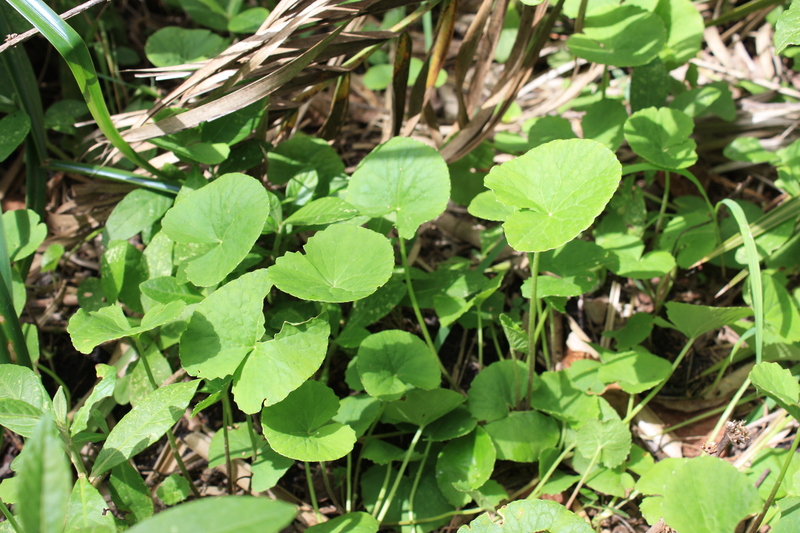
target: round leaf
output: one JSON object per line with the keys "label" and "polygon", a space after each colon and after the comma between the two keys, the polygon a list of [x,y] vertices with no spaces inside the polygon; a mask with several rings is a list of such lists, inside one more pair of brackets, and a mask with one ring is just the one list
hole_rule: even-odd
{"label": "round leaf", "polygon": [[609,468],[613,468],[619,465],[627,458],[631,448],[631,434],[626,424],[619,420],[613,419],[602,421],[594,419],[586,422],[577,432],[577,450],[583,457],[591,459],[597,453],[599,462]]}
{"label": "round leaf", "polygon": [[493,190],[499,202],[520,209],[508,217],[503,226],[511,246],[520,251],[543,251],[558,247],[571,240],[588,227],[601,212],[617,188],[621,174],[621,165],[613,153],[598,142],[588,140],[575,139],[553,141],[533,149],[520,157],[493,168],[486,179],[486,185]]}
{"label": "round leaf", "polygon": [[208,185],[187,195],[166,213],[162,221],[162,227],[165,234],[176,243],[203,245],[208,249],[203,254],[190,260],[185,270],[187,278],[197,286],[209,286],[219,283],[244,259],[261,233],[270,211],[270,205],[266,190],[258,181],[247,175],[234,173],[224,175]]}
{"label": "round leaf", "polygon": [[334,392],[323,384],[315,381],[307,381],[299,388],[288,395],[283,401],[263,409],[262,414],[263,431],[271,447],[280,454],[296,460],[307,461],[331,461],[342,457],[353,449],[356,439],[355,433],[348,425],[331,421],[339,409],[339,401]]}
{"label": "round leaf", "polygon": [[694,121],[685,113],[676,109],[651,107],[635,112],[627,121],[624,128],[624,135],[633,150],[650,162],[668,169],[679,169],[686,168],[694,164],[697,158],[695,141],[689,138],[694,128]]}
{"label": "round leaf", "polygon": [[386,401],[392,401],[401,398],[404,393],[414,388],[433,389],[440,385],[441,375],[436,359],[422,340],[410,333],[398,330],[388,330],[374,334],[362,341],[358,352],[357,367],[363,386],[368,394]]}
{"label": "round leaf", "polygon": [[289,253],[277,259],[276,264],[268,269],[270,278],[279,289],[301,299],[328,302],[346,302],[361,299],[373,293],[390,278],[394,263],[394,253],[388,240],[379,234],[362,227],[341,225],[335,225],[315,234],[305,245],[306,256],[298,252]]}
{"label": "round leaf", "polygon": [[2,214],[9,259],[12,262],[22,259],[34,253],[47,236],[47,226],[40,222],[40,216],[33,211],[25,209],[7,211]]}
{"label": "round leaf", "polygon": [[453,440],[446,445],[439,454],[437,462],[437,482],[444,492],[448,490],[455,490],[465,492],[476,490],[488,480],[493,470],[496,457],[496,450],[488,433],[482,427],[477,427],[473,432],[466,436]]}
{"label": "round leaf", "polygon": [[528,373],[526,365],[520,361],[507,359],[493,363],[483,370],[473,381],[468,392],[468,409],[473,416],[480,421],[490,422],[506,417],[510,409],[516,406],[527,391]]}
{"label": "round leaf", "polygon": [[222,37],[204,29],[187,29],[169,26],[157,31],[147,39],[145,46],[145,54],[152,64],[157,67],[166,67],[180,65],[208,59],[215,57],[227,48],[227,41]]}
{"label": "round leaf", "polygon": [[459,528],[458,533],[528,533],[539,532],[560,533],[592,533],[593,530],[584,519],[572,513],[561,504],[550,500],[518,500],[498,509],[497,514],[501,515],[504,519],[499,521],[495,519],[488,513],[483,514],[469,524]]}
{"label": "round leaf", "polygon": [[399,235],[405,239],[412,238],[420,225],[435,218],[445,210],[450,194],[449,171],[443,158],[435,149],[419,141],[403,137],[396,137],[379,146],[367,155],[352,175],[346,200],[366,215],[373,217],[393,215]]}
{"label": "round leaf", "polygon": [[667,2],[658,2],[655,11],[666,22],[668,35],[664,48],[660,53],[660,57],[670,70],[678,67],[694,57],[699,52],[702,43],[704,28],[703,17],[690,0],[671,0]]}
{"label": "round leaf", "polygon": [[400,422],[405,422],[423,427],[457,408],[464,400],[462,396],[455,391],[443,389],[435,389],[429,391],[416,389],[411,391],[402,399],[386,405],[385,414],[389,419]]}
{"label": "round leaf", "polygon": [[484,428],[491,437],[497,451],[497,459],[528,463],[536,462],[542,449],[558,445],[560,431],[556,422],[553,418],[536,411],[511,412],[507,417],[487,424]]}
{"label": "round leaf", "polygon": [[567,46],[574,55],[592,62],[623,67],[629,67],[647,64],[659,54],[666,40],[666,30],[663,22],[659,16],[632,4],[600,6],[585,17],[584,33],[572,35],[567,41]]}

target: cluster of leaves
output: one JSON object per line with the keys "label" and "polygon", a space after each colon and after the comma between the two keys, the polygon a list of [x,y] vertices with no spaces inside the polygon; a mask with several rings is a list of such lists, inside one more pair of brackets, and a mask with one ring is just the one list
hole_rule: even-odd
{"label": "cluster of leaves", "polygon": [[[758,352],[750,378],[757,389],[799,420],[797,380],[770,360],[795,360],[800,339],[798,291],[790,292],[785,268],[797,268],[796,210],[761,222],[754,240],[747,225],[721,218],[690,169],[697,160],[693,119],[711,114],[728,121],[736,112],[730,90],[723,82],[698,86],[691,67],[682,83],[667,74],[698,53],[705,24],[689,0],[656,2],[564,2],[566,17],[586,19],[565,44],[572,55],[599,64],[631,70],[628,102],[598,93],[583,100],[582,139],[565,118],[549,115],[524,124],[525,135],[500,135],[449,166],[437,150],[410,138],[396,137],[372,150],[349,177],[337,153],[324,141],[300,134],[274,147],[247,137],[261,118],[251,109],[152,142],[192,164],[190,171],[167,169],[181,182],[176,194],[139,188],[118,204],[104,227],[100,278],[87,278],[79,288],[80,308],[67,328],[77,350],[87,354],[104,342],[127,338],[130,348],[114,366],[97,365],[98,382],[84,404],[73,411],[63,388],[51,399],[30,367],[7,364],[0,376],[0,425],[28,439],[12,468],[16,475],[0,484],[2,500],[16,505],[0,531],[241,531],[278,531],[295,517],[292,506],[264,498],[232,497],[185,502],[194,487],[188,479],[171,475],[158,487],[157,496],[173,509],[155,515],[151,493],[130,460],[163,437],[191,405],[194,415],[221,401],[227,413],[230,396],[249,422],[235,429],[228,414],[211,443],[209,464],[230,466],[233,458],[248,460],[253,491],[271,489],[293,465],[347,459],[335,476],[344,498],[343,515],[317,526],[317,533],[332,531],[376,532],[382,524],[406,531],[432,531],[459,513],[494,512],[510,495],[493,476],[497,460],[538,464],[530,499],[507,504],[498,523],[485,513],[463,531],[592,531],[589,525],[562,506],[535,498],[568,490],[607,517],[636,490],[644,517],[684,531],[730,531],[772,499],[794,456],[764,452],[757,461],[785,461],[782,475],[761,494],[750,475],[715,457],[655,461],[632,441],[628,424],[661,389],[698,338],[725,325],[756,340],[755,347],[732,351],[731,361]],[[540,333],[548,315],[566,311],[566,299],[593,292],[610,273],[640,281],[666,315],[635,314],[623,328],[609,333],[615,349],[596,348],[601,356],[552,372],[544,342],[545,368],[536,367]],[[444,211],[450,199],[478,218],[503,224],[483,231],[476,261],[456,257],[425,273],[409,265],[406,241]],[[711,307],[664,301],[677,270],[708,260],[749,269],[747,307]],[[775,164],[782,189],[800,193],[800,143],[772,153],[745,137],[725,149],[729,159]],[[474,329],[479,337],[479,372],[464,394],[439,355],[454,328]],[[47,233],[36,212],[26,210],[3,214],[8,261],[19,265],[37,249]],[[266,18],[264,10],[218,10],[216,3],[180,2],[197,22],[218,31],[250,32]],[[505,269],[493,263],[506,244],[530,255],[532,276],[521,288],[530,310],[506,306],[501,290]],[[148,58],[164,66],[217,54],[207,33],[191,35],[204,45],[177,50],[197,57],[165,57],[163,44],[186,38],[168,27],[148,40]],[[688,339],[673,362],[648,351],[647,341],[655,327],[674,329]],[[784,483],[773,524],[789,532],[798,523],[796,483]],[[15,309],[2,309],[4,336],[22,312],[25,295],[18,269],[2,273]],[[661,209],[649,214],[636,174],[651,183],[659,172],[666,180]],[[398,307],[413,309],[422,338],[403,329],[390,329],[381,321]],[[483,365],[483,333],[502,330],[510,350],[496,349],[499,360]],[[622,416],[598,393],[614,383],[633,398]],[[680,176],[697,185],[701,197],[668,198],[670,179]],[[328,379],[334,365],[346,358],[348,395],[339,398]],[[245,172],[260,164],[266,150],[271,191]],[[758,205],[725,201],[744,221],[762,216]],[[614,153],[625,140],[640,162],[623,168]],[[106,504],[96,487],[106,481],[121,518],[103,512]],[[35,330],[14,347],[18,363],[23,349],[37,357]],[[129,403],[132,409],[111,429],[105,422],[111,408]],[[79,450],[88,441],[100,448],[88,470]],[[0,128],[24,126],[24,114],[4,117]],[[495,148],[519,156],[493,167]],[[435,338],[427,330],[423,309],[439,320]],[[798,40],[785,30],[777,36],[783,47]],[[400,439],[379,435],[375,429],[389,426]],[[10,153],[22,139],[15,137],[0,147]],[[214,180],[205,179],[199,165],[208,165]],[[610,496],[615,505],[605,505],[596,494]],[[73,485],[70,461],[80,475]],[[192,406],[197,391],[208,395]],[[735,243],[740,230],[747,245]],[[138,234],[144,247],[130,244]]]}

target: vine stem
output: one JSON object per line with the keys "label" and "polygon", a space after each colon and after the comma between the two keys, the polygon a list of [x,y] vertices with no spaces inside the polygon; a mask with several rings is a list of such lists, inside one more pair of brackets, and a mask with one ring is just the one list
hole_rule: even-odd
{"label": "vine stem", "polygon": [[381,522],[387,513],[394,497],[402,480],[402,477],[409,462],[411,456],[422,434],[423,428],[425,426],[420,426],[416,432],[408,449],[405,454],[398,474],[386,499],[380,512],[377,517],[378,522]]}
{"label": "vine stem", "polygon": [[407,289],[408,295],[411,301],[414,312],[421,329],[425,341],[438,363],[440,370],[443,374],[449,383],[455,385],[451,376],[442,363],[423,318],[416,297],[413,287],[410,271],[410,267],[405,246],[405,242],[402,237],[398,237],[398,241]]}
{"label": "vine stem", "polygon": [[[530,404],[530,399],[532,395],[533,383],[533,378],[535,371],[535,357],[536,351],[535,347],[536,341],[536,331],[538,303],[537,296],[538,275],[540,260],[540,252],[535,252],[529,255],[531,278],[531,291],[529,305],[528,340],[528,380],[525,403],[526,409]],[[547,361],[547,369],[551,365]]]}
{"label": "vine stem", "polygon": [[800,443],[800,432],[797,432],[790,448],[778,477],[766,501],[762,510],[756,518],[747,533],[756,533],[760,527],[762,522],[772,503],[793,458]]}

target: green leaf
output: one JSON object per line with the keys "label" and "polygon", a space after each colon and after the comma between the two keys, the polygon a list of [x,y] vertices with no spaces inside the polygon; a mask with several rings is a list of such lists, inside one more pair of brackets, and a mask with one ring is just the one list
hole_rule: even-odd
{"label": "green leaf", "polygon": [[[327,197],[329,190],[329,186],[332,180],[343,175],[345,170],[344,165],[337,153],[325,140],[300,134],[292,136],[289,140],[278,145],[267,154],[269,165],[269,179],[272,184],[282,185],[292,181],[287,189],[287,197],[295,197],[297,205],[302,205],[312,198]],[[313,188],[309,190],[303,190],[312,184]],[[290,194],[289,189],[294,189],[296,193]]]}
{"label": "green leaf", "polygon": [[729,159],[736,161],[743,161],[755,163],[771,162],[773,163],[777,162],[778,158],[777,154],[764,149],[759,139],[755,137],[736,137],[730,144],[723,149],[723,155]]}
{"label": "green leaf", "polygon": [[117,305],[107,306],[93,312],[87,312],[81,309],[71,317],[67,329],[75,346],[81,353],[88,354],[99,344],[124,337],[130,337],[166,324],[178,318],[186,305],[181,301],[174,301],[166,305],[160,304],[154,305],[142,318],[140,326],[132,327],[125,316],[121,306]]}
{"label": "green leaf", "polygon": [[233,374],[247,355],[256,347],[264,334],[263,301],[271,286],[266,270],[260,269],[242,276],[228,283],[213,293],[197,306],[180,341],[181,364],[189,374],[206,379],[221,378]]}
{"label": "green leaf", "polygon": [[256,179],[242,174],[235,173],[224,175],[208,185],[187,195],[166,213],[162,221],[163,232],[176,243],[203,245],[203,253],[191,259],[185,269],[187,278],[196,285],[205,287],[219,283],[244,259],[260,235],[269,214],[270,206],[266,191]]}
{"label": "green leaf", "polygon": [[87,428],[92,409],[102,400],[113,395],[117,377],[116,372],[116,368],[108,365],[100,364],[95,366],[97,377],[101,379],[94,387],[91,393],[77,412],[74,417],[70,430],[71,435],[74,436]]}
{"label": "green leaf", "polygon": [[657,4],[654,12],[661,17],[667,28],[667,36],[666,43],[659,55],[669,71],[682,65],[694,57],[700,50],[702,43],[705,26],[703,17],[690,0],[660,0]]}
{"label": "green leaf", "polygon": [[625,4],[620,6],[610,5],[597,8],[588,13],[585,19],[584,33],[571,35],[567,41],[567,47],[573,54],[588,61],[620,67],[631,67],[647,64],[659,54],[667,38],[667,34],[662,18],[635,5]]}
{"label": "green leaf", "polygon": [[156,490],[156,495],[168,506],[175,505],[185,500],[191,493],[189,482],[180,474],[175,473],[165,478]]}
{"label": "green leaf", "polygon": [[154,505],[150,494],[150,490],[137,470],[127,460],[113,468],[109,479],[109,487],[112,498],[118,509],[127,513],[126,517],[130,523],[135,523],[153,515]]}
{"label": "green leaf", "polygon": [[781,517],[777,524],[773,524],[772,533],[792,533],[800,528],[800,498],[796,497],[786,497],[776,502],[781,510]]}
{"label": "green leaf", "polygon": [[651,162],[667,169],[680,169],[689,167],[697,161],[696,146],[695,141],[689,138],[694,128],[694,123],[691,118],[683,112],[675,109],[665,108],[658,109],[651,107],[635,112],[627,121],[624,128],[624,135],[633,150],[639,155]]}
{"label": "green leaf", "polygon": [[173,384],[155,390],[123,417],[109,434],[102,449],[98,455],[92,470],[92,477],[96,477],[117,465],[131,458],[160,439],[183,414],[194,394],[199,382],[195,381]]}
{"label": "green leaf", "polygon": [[227,31],[227,25],[231,16],[235,14],[235,10],[228,9],[237,5],[229,0],[177,0],[181,8],[195,21],[199,24],[220,32]]}
{"label": "green leaf", "polygon": [[517,210],[515,208],[507,206],[499,202],[493,191],[486,191],[476,195],[469,204],[468,211],[473,216],[487,220],[494,221],[504,221]]}
{"label": "green leaf", "polygon": [[280,332],[271,340],[257,344],[242,366],[234,376],[232,391],[237,404],[245,413],[253,414],[261,410],[262,405],[272,405],[284,399],[292,391],[299,387],[319,369],[326,355],[330,326],[327,319],[318,317],[301,324],[284,323]]}
{"label": "green leaf", "polygon": [[204,29],[185,29],[180,27],[168,26],[158,30],[147,39],[145,46],[145,54],[150,62],[157,67],[167,67],[181,65],[214,58],[227,48],[228,41],[220,36]]}
{"label": "green leaf", "polygon": [[656,57],[649,63],[634,68],[631,75],[630,88],[630,102],[632,113],[651,107],[659,108],[664,106],[669,92],[669,73],[660,58]]}
{"label": "green leaf", "polygon": [[186,503],[164,511],[128,530],[131,533],[148,533],[158,531],[173,533],[278,533],[292,522],[296,513],[295,506],[284,502],[272,500],[265,497],[237,496],[227,496],[216,498],[205,498]]}
{"label": "green leaf", "polygon": [[27,114],[21,110],[16,110],[7,115],[0,120],[0,163],[8,158],[24,140],[30,130],[31,122]]}
{"label": "green leaf", "polygon": [[532,150],[518,158],[492,168],[486,179],[486,185],[493,190],[501,203],[518,208],[503,224],[510,245],[520,251],[543,251],[560,246],[571,240],[588,227],[601,212],[617,188],[621,174],[620,163],[611,151],[595,141],[577,139],[553,141]]}
{"label": "green leaf", "polygon": [[524,122],[523,128],[527,133],[528,138],[527,149],[531,149],[554,140],[569,139],[573,139],[577,137],[574,132],[570,121],[560,116],[547,115]]}
{"label": "green leaf", "polygon": [[263,7],[253,7],[245,10],[233,17],[228,24],[228,30],[233,33],[246,33],[250,34],[255,33],[268,16],[270,11]]}
{"label": "green leaf", "polygon": [[4,364],[0,373],[0,425],[27,438],[31,437],[40,421],[43,413],[51,411],[51,401],[41,382],[40,378],[30,369],[20,365]]}
{"label": "green leaf", "polygon": [[74,486],[69,502],[64,531],[91,531],[95,533],[116,533],[117,530],[113,514],[107,511],[107,502],[85,477],[80,476]]}
{"label": "green leaf", "polygon": [[478,489],[487,482],[494,468],[496,456],[496,450],[488,433],[482,427],[477,427],[473,432],[463,437],[453,440],[446,445],[438,455],[437,464],[437,482],[446,496],[455,489],[457,491],[466,492]]}
{"label": "green leaf", "polygon": [[604,364],[599,368],[598,377],[604,383],[619,383],[621,389],[630,394],[637,394],[658,385],[670,376],[672,369],[670,362],[649,352],[641,346],[635,346],[632,350],[626,351],[608,356],[604,358]]}
{"label": "green leaf", "polygon": [[628,350],[642,342],[649,337],[653,327],[654,317],[648,313],[638,312],[629,318],[622,328],[618,330],[604,332],[603,336],[616,340],[616,347],[618,351]]}
{"label": "green leaf", "polygon": [[20,521],[26,533],[61,533],[64,527],[64,519],[69,505],[71,481],[72,476],[65,452],[54,423],[50,416],[42,416],[25,445],[18,473],[20,480],[18,488],[19,501],[16,505]]}
{"label": "green leaf", "polygon": [[35,252],[47,236],[47,226],[41,223],[38,214],[31,210],[25,209],[7,211],[2,215],[9,260],[13,262],[29,256]]}
{"label": "green leaf", "polygon": [[379,524],[377,520],[369,514],[364,512],[351,512],[343,515],[307,528],[308,533],[377,533],[379,528]]}
{"label": "green leaf", "polygon": [[788,9],[781,13],[776,24],[774,37],[775,53],[780,54],[784,52],[788,46],[800,44],[800,3],[793,1]]}
{"label": "green leaf", "polygon": [[530,533],[537,532],[560,533],[591,533],[593,530],[585,520],[566,509],[563,505],[551,500],[519,500],[502,507],[496,511],[503,519],[499,521],[493,520],[489,513],[484,513],[470,523],[459,528],[458,533]]}
{"label": "green leaf", "polygon": [[384,401],[391,401],[399,399],[408,391],[414,388],[433,389],[441,384],[441,375],[437,360],[422,340],[410,333],[399,330],[386,330],[367,337],[361,344],[358,352],[357,367],[361,381],[367,393]]}
{"label": "green leaf", "polygon": [[577,443],[576,451],[586,458],[593,458],[597,454],[599,462],[609,468],[616,467],[624,462],[631,450],[631,434],[626,424],[619,420],[612,419],[603,421],[591,419],[579,428],[576,439]]}
{"label": "green leaf", "polygon": [[491,437],[497,451],[497,459],[526,463],[537,462],[541,450],[557,445],[560,433],[558,425],[554,419],[536,411],[516,411],[510,413],[504,418],[487,424],[483,427]]}
{"label": "green leaf", "polygon": [[584,138],[594,140],[602,144],[611,151],[617,151],[623,140],[623,128],[628,116],[625,106],[620,100],[612,99],[602,99],[588,107],[581,122]]}
{"label": "green leaf", "polygon": [[756,388],[762,393],[770,397],[796,419],[800,421],[800,407],[797,402],[800,395],[800,386],[789,370],[781,368],[777,363],[764,362],[755,366],[750,373],[750,378]]}
{"label": "green leaf", "polygon": [[423,433],[426,438],[434,442],[441,442],[450,440],[467,435],[477,426],[477,421],[470,413],[466,406],[461,405],[456,408],[425,427]]}
{"label": "green leaf", "polygon": [[589,419],[598,418],[600,414],[597,398],[587,394],[573,384],[569,375],[565,370],[557,372],[544,372],[533,385],[533,394],[531,398],[531,407],[543,411],[560,420],[578,425]]}
{"label": "green leaf", "polygon": [[450,195],[449,171],[441,155],[433,148],[419,141],[403,137],[396,137],[377,147],[364,158],[352,175],[346,200],[365,214],[372,217],[394,216],[394,222],[400,236],[405,239],[412,238],[421,224],[431,220],[443,212]]}
{"label": "green leaf", "polygon": [[466,207],[480,193],[486,191],[484,180],[488,170],[494,165],[494,150],[489,142],[483,142],[477,147],[464,157],[448,165],[451,182],[451,200],[455,203]]}
{"label": "green leaf", "polygon": [[261,417],[264,434],[273,449],[282,455],[299,461],[329,461],[341,458],[353,449],[356,439],[355,432],[347,425],[332,420],[339,408],[339,401],[334,392],[323,384],[315,381],[307,381],[280,402],[264,408]]}
{"label": "green leaf", "polygon": [[106,222],[106,230],[109,240],[126,240],[149,228],[163,216],[173,203],[173,198],[169,196],[160,194],[146,189],[137,189],[132,191],[120,202],[116,206]]}
{"label": "green leaf", "polygon": [[[387,465],[394,461],[401,461],[406,453],[404,449],[379,439],[370,439],[364,444],[361,455],[365,459],[377,464],[382,465]],[[414,452],[412,459],[418,459],[420,454]]]}
{"label": "green leaf", "polygon": [[120,301],[137,313],[142,313],[141,294],[139,290],[139,284],[148,278],[146,261],[141,251],[126,241],[114,241],[108,245],[101,259],[101,280],[105,294],[110,302]]}
{"label": "green leaf", "polygon": [[691,339],[695,339],[704,333],[728,325],[753,314],[752,309],[740,307],[717,307],[694,305],[677,302],[668,302],[666,305],[668,318],[682,333]]}
{"label": "green leaf", "polygon": [[424,390],[416,389],[408,392],[404,398],[387,404],[384,412],[386,417],[399,422],[405,422],[424,427],[455,409],[464,401],[464,397],[454,391],[444,389]]}
{"label": "green leaf", "polygon": [[345,302],[357,300],[370,295],[390,278],[394,263],[394,253],[388,240],[381,235],[365,228],[345,225],[334,225],[316,234],[307,241],[304,255],[298,252],[288,253],[278,259],[268,270],[270,280],[281,290],[301,299],[328,302]]}
{"label": "green leaf", "polygon": [[649,522],[654,523],[663,516],[665,523],[674,529],[699,533],[717,533],[723,531],[734,531],[741,520],[760,510],[761,502],[756,490],[744,474],[738,471],[734,466],[719,458],[710,456],[702,456],[691,459],[667,459],[668,464],[661,468],[659,464],[641,477],[635,488],[646,494],[659,494],[643,500],[642,511]]}
{"label": "green leaf", "polygon": [[283,456],[274,451],[265,441],[259,449],[257,460],[251,464],[252,478],[252,490],[258,492],[262,492],[273,488],[294,463],[294,460]]}
{"label": "green leaf", "polygon": [[47,248],[42,255],[41,272],[49,272],[56,269],[60,260],[63,256],[65,252],[64,246],[58,243],[55,243],[47,247]]}
{"label": "green leaf", "polygon": [[366,394],[357,394],[345,397],[341,400],[339,409],[333,420],[346,424],[352,427],[358,437],[363,436],[375,420],[382,412],[382,401]]}
{"label": "green leaf", "polygon": [[516,360],[502,360],[491,364],[478,374],[472,383],[468,392],[468,409],[473,416],[480,421],[490,422],[506,417],[511,409],[516,407],[527,390],[528,374],[527,367],[523,362]]}
{"label": "green leaf", "polygon": [[176,278],[168,276],[160,276],[149,279],[140,284],[140,289],[143,295],[162,304],[167,304],[177,300],[182,301],[188,305],[198,303],[204,300],[204,296],[191,285],[179,283]]}
{"label": "green leaf", "polygon": [[286,219],[284,223],[299,226],[322,225],[327,225],[349,220],[359,215],[358,210],[354,207],[340,198],[336,197],[324,197],[313,201],[305,205]]}

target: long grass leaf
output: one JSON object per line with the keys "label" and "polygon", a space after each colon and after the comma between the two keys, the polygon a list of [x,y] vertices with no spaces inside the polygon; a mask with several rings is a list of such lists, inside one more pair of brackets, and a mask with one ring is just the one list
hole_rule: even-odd
{"label": "long grass leaf", "polygon": [[90,111],[100,129],[113,146],[133,162],[157,176],[161,173],[136,152],[131,147],[121,136],[113,123],[104,99],[93,62],[87,46],[78,33],[41,0],[8,0],[9,4],[38,29],[47,40],[53,45],[69,66]]}
{"label": "long grass leaf", "polygon": [[739,205],[728,198],[721,202],[730,210],[738,225],[744,244],[744,248],[748,266],[752,305],[755,317],[756,357],[757,364],[762,361],[763,345],[764,313],[763,306],[763,288],[758,254],[751,229],[743,210]]}

